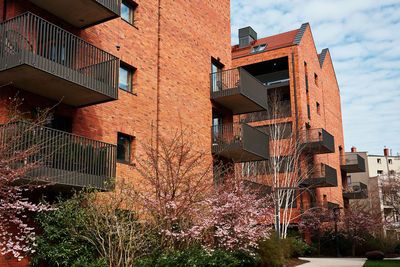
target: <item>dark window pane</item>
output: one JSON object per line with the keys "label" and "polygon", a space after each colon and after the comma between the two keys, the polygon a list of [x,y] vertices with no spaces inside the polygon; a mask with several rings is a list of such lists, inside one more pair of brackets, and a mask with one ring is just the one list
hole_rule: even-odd
{"label": "dark window pane", "polygon": [[129,23],[133,25],[134,23],[134,11],[136,7],[133,6],[125,2],[122,2],[121,9],[121,18],[128,22]]}
{"label": "dark window pane", "polygon": [[125,163],[130,163],[131,146],[131,142],[132,138],[130,136],[118,133],[117,148],[117,159],[120,161],[127,162]]}

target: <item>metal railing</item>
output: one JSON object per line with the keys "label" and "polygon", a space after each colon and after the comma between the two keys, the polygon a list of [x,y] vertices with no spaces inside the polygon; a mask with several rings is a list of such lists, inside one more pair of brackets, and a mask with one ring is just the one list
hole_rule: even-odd
{"label": "metal railing", "polygon": [[94,0],[97,2],[110,10],[116,14],[120,15],[121,9],[121,0]]}
{"label": "metal railing", "polygon": [[42,177],[52,182],[74,186],[90,186],[98,188],[104,188],[104,183],[108,181],[116,175],[116,146],[114,145],[61,131],[49,128],[36,124],[20,121],[0,125],[0,144],[10,156],[20,153],[26,153],[26,156],[21,164],[33,164],[38,165],[38,168],[33,170],[29,178],[32,179]]}
{"label": "metal railing", "polygon": [[[289,100],[285,101],[280,101],[279,106],[275,112],[268,111],[264,111],[254,112],[246,114],[241,114],[240,117],[240,122],[254,122],[266,120],[276,119],[290,117],[291,115],[291,104]],[[277,113],[275,114],[272,113]]]}
{"label": "metal railing", "polygon": [[346,165],[350,165],[357,166],[361,169],[365,169],[365,160],[360,155],[356,154],[348,154],[350,153],[344,155],[340,155],[340,164],[344,166]]}
{"label": "metal railing", "polygon": [[241,144],[243,140],[243,131],[242,129],[244,124],[240,123],[231,123],[227,124],[214,125],[211,127],[212,141],[213,145],[222,145]]}
{"label": "metal railing", "polygon": [[346,188],[344,188],[343,192],[346,193],[360,193],[362,192],[367,193],[368,189],[368,186],[365,184],[361,182],[354,182],[349,184],[348,184]]}
{"label": "metal railing", "polygon": [[322,128],[317,128],[313,129],[308,129],[302,132],[300,136],[301,140],[302,138],[302,143],[321,143],[321,145],[327,148],[333,152],[335,151],[334,144],[334,137],[324,129]]}
{"label": "metal railing", "polygon": [[211,93],[232,89],[239,88],[240,84],[240,75],[239,68],[235,68],[235,69],[224,70],[219,72],[211,73],[210,76],[211,85],[210,90],[211,88]]}
{"label": "metal railing", "polygon": [[11,68],[23,64],[27,64],[51,74],[86,87],[110,97],[117,98],[118,94],[118,77],[119,59],[76,36],[49,22],[32,13],[28,12],[0,23],[0,70]]}

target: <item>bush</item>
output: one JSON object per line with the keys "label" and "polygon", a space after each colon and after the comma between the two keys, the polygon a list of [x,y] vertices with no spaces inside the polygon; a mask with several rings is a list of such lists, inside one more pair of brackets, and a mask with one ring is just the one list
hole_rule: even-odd
{"label": "bush", "polygon": [[107,266],[105,259],[98,259],[96,250],[94,246],[86,240],[80,237],[78,233],[82,229],[77,222],[86,216],[85,210],[78,199],[76,198],[66,201],[60,201],[57,210],[40,212],[35,220],[41,229],[41,233],[35,236],[36,240],[36,246],[33,244],[30,245],[37,251],[32,256],[32,265],[59,266]]}
{"label": "bush", "polygon": [[230,252],[219,249],[212,251],[208,251],[201,248],[195,249],[187,249],[183,251],[170,251],[163,253],[159,251],[154,251],[152,255],[137,260],[135,266],[152,267],[180,267],[189,266],[206,267],[219,266],[242,267],[258,266],[259,258],[257,254],[253,256],[244,251],[238,251]]}
{"label": "bush", "polygon": [[366,258],[369,260],[383,260],[384,258],[384,253],[381,251],[376,250],[374,251],[370,251],[365,254]]}

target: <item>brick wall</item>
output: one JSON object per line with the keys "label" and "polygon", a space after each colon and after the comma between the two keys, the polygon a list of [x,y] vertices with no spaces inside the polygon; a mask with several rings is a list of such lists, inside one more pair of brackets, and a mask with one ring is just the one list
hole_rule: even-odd
{"label": "brick wall", "polygon": [[[178,129],[181,124],[193,133],[192,140],[196,141],[197,149],[205,150],[210,156],[207,164],[211,164],[211,138],[210,134],[211,118],[210,85],[211,57],[219,58],[228,69],[231,65],[230,42],[230,5],[228,0],[161,0],[160,41],[160,56],[158,60],[158,0],[136,0],[138,6],[135,13],[135,28],[120,17],[83,30],[75,29],[54,16],[24,0],[8,0],[7,18],[13,17],[26,11],[30,11],[68,30],[100,48],[120,58],[121,61],[136,68],[134,90],[135,95],[119,89],[119,100],[82,108],[74,108],[64,105],[58,105],[56,112],[61,115],[67,115],[73,118],[73,133],[109,143],[116,144],[118,131],[136,137],[136,145],[135,158],[142,154],[140,143],[148,141],[151,135],[151,124],[156,125],[157,115],[157,96],[159,103],[159,117],[160,133],[165,135]],[[19,94],[25,98],[24,110],[31,110],[35,105],[50,105],[55,102],[23,91]],[[135,171],[133,165],[117,163],[117,178],[126,178],[134,180]],[[2,102],[0,119],[4,120],[4,102],[18,90],[14,88],[2,88],[0,96]],[[158,61],[160,66],[159,87],[157,77]],[[0,1],[1,7],[4,1]]]}

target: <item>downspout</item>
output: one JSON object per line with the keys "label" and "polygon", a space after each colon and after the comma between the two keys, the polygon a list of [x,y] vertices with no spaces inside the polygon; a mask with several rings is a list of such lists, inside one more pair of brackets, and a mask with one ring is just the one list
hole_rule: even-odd
{"label": "downspout", "polygon": [[160,59],[160,48],[161,36],[160,31],[161,33],[160,27],[161,13],[160,15],[161,9],[161,0],[158,0],[157,29],[157,76],[156,97],[156,178],[158,181],[158,171],[159,149],[159,131],[160,109]]}

